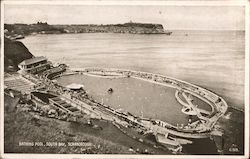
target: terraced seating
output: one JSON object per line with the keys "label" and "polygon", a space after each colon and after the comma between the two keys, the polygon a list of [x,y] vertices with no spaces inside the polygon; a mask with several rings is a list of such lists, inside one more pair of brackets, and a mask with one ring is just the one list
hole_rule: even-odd
{"label": "terraced seating", "polygon": [[49,100],[51,104],[53,104],[58,107],[67,112],[73,114],[78,114],[80,113],[79,109],[68,103],[59,97],[53,97],[55,98],[50,98]]}
{"label": "terraced seating", "polygon": [[8,88],[16,90],[23,92],[30,92],[33,88],[35,84],[20,76],[10,76],[4,79],[4,85]]}

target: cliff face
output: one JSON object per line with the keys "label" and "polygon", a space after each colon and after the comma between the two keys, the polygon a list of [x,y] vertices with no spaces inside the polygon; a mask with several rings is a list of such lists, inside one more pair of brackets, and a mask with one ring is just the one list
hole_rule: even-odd
{"label": "cliff face", "polygon": [[65,32],[70,33],[97,33],[95,32],[104,33],[122,33],[141,34],[162,34],[166,33],[162,25],[160,24],[142,23],[126,23],[122,24],[118,24],[102,25],[57,25],[54,27],[64,29]]}
{"label": "cliff face", "polygon": [[28,59],[33,57],[33,56],[25,46],[22,42],[17,41],[13,41],[6,38],[4,38],[4,70],[5,72],[16,71],[18,70],[18,64],[22,62],[23,60]]}

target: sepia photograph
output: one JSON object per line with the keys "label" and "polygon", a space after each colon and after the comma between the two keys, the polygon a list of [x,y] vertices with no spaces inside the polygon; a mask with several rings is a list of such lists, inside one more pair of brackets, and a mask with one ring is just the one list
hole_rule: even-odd
{"label": "sepia photograph", "polygon": [[248,158],[249,126],[249,91],[249,54],[246,50],[249,41],[247,33],[248,1],[229,3],[224,2],[219,4],[211,2],[193,1],[172,3],[164,1],[19,1],[1,1],[2,40],[1,63],[1,156],[8,158],[12,155],[18,158],[22,156],[39,158],[39,155],[79,155],[92,158],[111,158],[120,156],[124,158],[137,158],[198,157],[209,157]]}

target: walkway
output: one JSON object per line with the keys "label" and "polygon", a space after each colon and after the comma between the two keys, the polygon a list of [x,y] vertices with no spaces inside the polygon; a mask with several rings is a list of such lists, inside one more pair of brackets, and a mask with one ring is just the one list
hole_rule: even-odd
{"label": "walkway", "polygon": [[24,93],[31,92],[33,89],[35,84],[32,82],[19,75],[11,75],[11,76],[4,78],[4,85],[8,88],[20,91]]}

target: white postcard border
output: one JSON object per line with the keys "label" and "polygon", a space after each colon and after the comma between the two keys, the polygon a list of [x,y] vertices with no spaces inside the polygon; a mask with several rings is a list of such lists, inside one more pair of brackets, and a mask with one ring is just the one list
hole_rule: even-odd
{"label": "white postcard border", "polygon": [[[132,158],[194,158],[204,158],[208,159],[213,158],[249,158],[249,97],[249,61],[249,22],[249,1],[245,0],[235,0],[213,1],[177,1],[154,1],[150,0],[142,1],[122,1],[124,0],[116,1],[110,1],[106,0],[100,1],[95,0],[89,1],[83,1],[77,0],[73,1],[65,0],[38,1],[34,0],[24,0],[20,1],[10,0],[2,0],[1,3],[1,62],[0,68],[1,78],[0,82],[1,100],[0,99],[1,107],[1,113],[0,117],[1,123],[0,122],[1,130],[1,134],[0,143],[1,141],[0,150],[0,158],[20,158],[18,159],[27,158],[83,158]],[[112,155],[78,154],[10,154],[4,153],[4,129],[3,131],[4,125],[4,87],[3,79],[4,73],[4,44],[3,46],[4,38],[4,4],[15,5],[33,4],[50,5],[141,5],[178,6],[245,6],[245,138],[244,155]]]}

